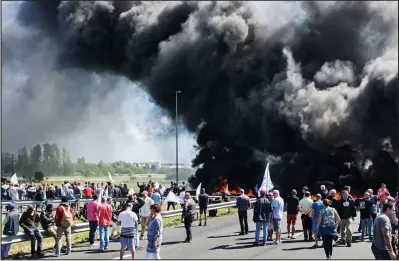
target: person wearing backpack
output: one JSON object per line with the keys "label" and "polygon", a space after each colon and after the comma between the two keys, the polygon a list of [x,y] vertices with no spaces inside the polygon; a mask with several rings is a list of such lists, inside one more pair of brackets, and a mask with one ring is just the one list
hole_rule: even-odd
{"label": "person wearing backpack", "polygon": [[55,219],[55,223],[57,227],[57,228],[56,251],[54,256],[60,257],[61,247],[61,239],[63,234],[65,234],[66,238],[67,248],[66,255],[69,255],[71,251],[71,228],[74,218],[74,212],[72,208],[68,204],[68,197],[64,196],[61,199],[61,204],[57,207],[56,212]]}
{"label": "person wearing backpack", "polygon": [[317,222],[318,230],[319,234],[322,238],[323,242],[323,245],[327,259],[332,259],[333,243],[333,239],[338,239],[337,232],[337,227],[341,220],[336,210],[330,207],[330,202],[328,199],[324,199],[322,203],[324,207],[320,212]]}

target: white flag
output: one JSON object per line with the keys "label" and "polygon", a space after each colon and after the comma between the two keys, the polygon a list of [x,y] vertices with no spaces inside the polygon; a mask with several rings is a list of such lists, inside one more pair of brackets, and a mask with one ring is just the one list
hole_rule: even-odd
{"label": "white flag", "polygon": [[228,185],[227,183],[225,193],[226,195],[230,195],[230,193],[228,189]]}
{"label": "white flag", "polygon": [[197,201],[199,198],[198,197],[201,192],[201,184],[203,183],[200,183],[196,190],[196,195]]}
{"label": "white flag", "polygon": [[11,178],[11,183],[15,184],[13,185],[18,184],[18,181],[16,173],[15,172]]}
{"label": "white flag", "polygon": [[266,167],[265,174],[264,172],[264,177],[261,185],[258,191],[258,195],[260,198],[260,191],[264,189],[267,194],[269,190],[273,189],[274,186],[271,180],[269,168],[269,162]]}
{"label": "white flag", "polygon": [[133,195],[135,193],[133,188],[131,187],[128,192],[128,195]]}
{"label": "white flag", "polygon": [[114,182],[112,178],[111,174],[108,170],[108,174],[109,180],[111,183],[115,183]]}
{"label": "white flag", "polygon": [[158,189],[159,187],[159,183],[156,181],[154,185],[155,189]]}
{"label": "white flag", "polygon": [[163,202],[164,205],[167,202],[179,203],[179,197],[177,197],[171,190]]}

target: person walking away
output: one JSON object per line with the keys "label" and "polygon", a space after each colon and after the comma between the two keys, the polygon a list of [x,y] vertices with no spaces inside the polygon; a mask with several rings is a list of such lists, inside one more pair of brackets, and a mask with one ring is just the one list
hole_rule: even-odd
{"label": "person walking away", "polygon": [[304,198],[300,200],[299,205],[299,210],[301,213],[301,217],[302,225],[304,233],[304,240],[307,241],[312,241],[312,220],[311,215],[313,202],[310,197],[310,193],[309,192],[305,192],[305,194]]}
{"label": "person walking away", "polygon": [[157,189],[159,188],[155,189],[151,196],[152,201],[153,199],[154,204],[161,204],[161,194],[159,193],[159,189]]}
{"label": "person walking away", "polygon": [[184,205],[182,213],[184,220],[184,224],[186,231],[186,236],[185,243],[191,243],[192,241],[192,234],[191,230],[192,222],[194,221],[195,217],[196,209],[196,205],[195,201],[191,198],[190,192],[186,192],[185,195]]}
{"label": "person walking away", "polygon": [[248,225],[247,212],[250,206],[250,204],[249,197],[244,194],[244,189],[240,189],[240,197],[239,195],[236,199],[236,205],[238,209],[238,214],[241,232],[240,235],[248,234]]}
{"label": "person walking away", "polygon": [[201,192],[198,196],[198,204],[200,209],[199,222],[199,226],[202,226],[202,215],[204,215],[204,226],[206,226],[207,222],[207,209],[209,201],[209,197],[207,193],[205,193],[205,188],[201,188]]}
{"label": "person walking away", "polygon": [[276,237],[275,241],[273,243],[279,245],[277,244],[281,244],[281,221],[283,217],[284,203],[283,199],[281,198],[278,190],[274,190],[273,193],[274,199],[272,204],[273,208],[273,229],[275,233]]}
{"label": "person walking away", "polygon": [[332,208],[337,209],[337,206],[338,202],[337,204],[338,201],[336,197],[336,191],[335,189],[331,189],[327,198],[329,201],[330,207]]}
{"label": "person walking away", "polygon": [[95,237],[96,231],[98,227],[98,205],[99,207],[98,200],[98,196],[99,195],[95,194],[93,196],[93,200],[87,203],[87,217],[89,224],[89,240],[90,248],[92,249],[98,244],[95,244]]}
{"label": "person walking away", "polygon": [[323,241],[323,245],[327,259],[332,259],[333,247],[333,240],[337,237],[337,233],[336,228],[340,222],[340,218],[336,210],[330,207],[330,203],[328,199],[323,199],[323,208],[320,212],[318,219],[318,223],[317,224],[320,236],[321,236]]}
{"label": "person walking away", "polygon": [[163,223],[162,218],[160,214],[161,210],[161,206],[158,204],[154,204],[150,207],[151,213],[149,219],[148,225],[147,242],[148,240],[146,251],[145,259],[161,259],[160,254],[160,249],[162,242]]}
{"label": "person walking away", "polygon": [[125,249],[130,249],[132,257],[132,259],[135,259],[135,244],[134,239],[137,235],[136,230],[138,230],[138,218],[136,214],[132,211],[133,206],[132,203],[128,203],[125,210],[120,213],[118,217],[117,224],[122,227],[121,228],[120,241],[121,246],[120,251],[120,260],[124,259],[123,258]]}
{"label": "person walking away", "polygon": [[267,197],[270,203],[271,207],[271,212],[267,225],[268,231],[267,237],[267,241],[273,241],[273,215],[272,217],[273,209],[273,205],[272,203],[274,199],[273,193],[271,192],[272,193],[268,193]]}
{"label": "person walking away", "polygon": [[[54,239],[54,243],[57,239],[57,234],[55,224],[55,216],[53,212],[53,204],[47,204],[46,208],[45,210],[41,212],[40,218],[40,222],[43,229],[45,231],[51,235]],[[56,242],[54,246],[54,248],[56,248]]]}
{"label": "person walking away", "polygon": [[371,215],[371,208],[373,204],[370,200],[370,194],[366,191],[363,198],[359,200],[360,219],[361,229],[361,241],[364,241],[364,237],[366,233],[366,228],[367,228],[369,235],[369,239],[371,242],[372,238],[373,234],[372,235],[373,228],[372,230],[373,225],[373,221]]}
{"label": "person walking away", "polygon": [[140,210],[141,210],[141,231],[140,240],[144,239],[144,235],[145,233],[148,220],[150,213],[150,208],[154,203],[152,199],[148,196],[148,192],[147,191],[143,191],[142,194],[144,199],[144,204]]}
{"label": "person walking away", "polygon": [[[141,208],[143,207],[145,203],[144,200],[141,199],[137,197],[137,194],[134,194],[130,197],[132,198],[131,202],[133,206],[132,211],[137,215],[138,219],[138,224],[140,224],[140,217],[139,213]],[[140,249],[140,239],[139,241],[140,234],[139,236],[140,232],[139,229],[137,229],[135,230],[137,235],[134,237],[136,250],[137,249]]]}
{"label": "person walking away", "polygon": [[[29,236],[31,243],[31,254],[33,258],[36,255],[40,256],[44,256],[44,253],[42,251],[42,244],[43,238],[37,226],[40,220],[40,218],[38,214],[34,212],[34,208],[31,204],[27,208],[26,212],[24,212],[21,216],[19,223],[22,228],[23,228],[24,232],[27,236]],[[35,253],[35,248],[36,242],[37,240],[37,249]]]}
{"label": "person walking away", "polygon": [[108,230],[111,223],[112,211],[110,204],[108,204],[106,197],[102,197],[101,199],[101,203],[102,203],[98,208],[99,228],[100,246],[99,250],[102,251],[107,250],[109,245],[109,241]]}
{"label": "person walking away", "polygon": [[373,237],[371,249],[374,256],[376,260],[388,260],[392,259],[393,260],[397,258],[393,250],[391,242],[392,241],[391,228],[391,223],[390,219],[394,216],[394,210],[395,212],[394,205],[390,202],[388,202],[383,205],[382,213],[376,218],[374,225],[373,232]]}
{"label": "person walking away", "polygon": [[292,190],[291,195],[287,197],[287,236],[290,237],[290,231],[291,233],[291,239],[295,239],[294,234],[295,236],[295,227],[299,210],[299,199],[297,196],[297,192],[294,188],[294,190]]}
{"label": "person walking away", "polygon": [[[19,215],[17,211],[14,203],[8,203],[6,207],[6,212],[3,223],[4,224],[3,235],[10,236],[16,236],[18,232],[19,228]],[[11,247],[11,243],[7,244],[2,244],[1,247],[1,258],[4,259],[8,258],[8,254]]]}
{"label": "person walking away", "polygon": [[89,199],[91,199],[93,194],[93,190],[90,186],[89,187],[86,183],[84,188],[83,191],[84,198]]}
{"label": "person walking away", "polygon": [[[179,203],[182,210],[184,208],[185,194],[185,189],[186,188],[182,187],[180,189],[179,199]],[[181,217],[181,221],[183,224],[183,214]]]}
{"label": "person walking away", "polygon": [[385,183],[381,183],[381,186],[379,190],[378,189],[377,197],[380,203],[379,202],[379,207],[378,209],[380,213],[382,212],[382,208],[386,198],[389,193],[388,188],[387,190],[386,185]]}
{"label": "person walking away", "polygon": [[[107,203],[111,206],[112,210],[111,224],[112,228],[110,235],[110,240],[112,240],[116,239],[120,237],[121,229],[120,225],[118,225],[118,218],[121,212],[120,211],[121,209],[116,208],[111,205],[112,201],[110,197],[106,200],[108,201]],[[114,237],[115,232],[117,233],[116,237]],[[137,218],[137,215],[136,216]]]}
{"label": "person walking away", "polygon": [[254,246],[257,246],[259,243],[260,231],[262,227],[263,235],[263,240],[261,244],[261,245],[265,245],[267,242],[267,225],[269,220],[270,220],[272,212],[271,205],[270,201],[266,198],[266,192],[263,188],[260,192],[260,196],[257,200],[254,206],[253,221],[254,221],[256,225],[255,238]]}
{"label": "person walking away", "polygon": [[[373,205],[371,207],[371,217],[374,225],[374,223],[377,216],[377,213],[378,199],[377,195],[374,195],[372,189],[368,189],[367,191],[370,195],[370,201]],[[370,234],[370,231],[369,232]]]}
{"label": "person walking away", "polygon": [[328,191],[324,185],[321,185],[320,189],[320,193],[321,197],[322,200],[327,198],[328,196]]}
{"label": "person walking away", "polygon": [[71,251],[71,228],[74,218],[74,212],[72,207],[68,205],[68,197],[64,196],[61,199],[61,204],[57,207],[55,216],[55,220],[54,220],[57,227],[56,248],[56,250],[54,256],[59,257],[61,252],[61,239],[63,235],[64,234],[66,238],[67,249],[66,250],[66,255],[69,255]]}
{"label": "person walking away", "polygon": [[317,194],[316,197],[316,201],[312,203],[312,229],[314,237],[315,243],[313,246],[315,248],[319,247],[318,246],[319,235],[318,232],[318,221],[320,213],[320,211],[324,209],[323,203],[322,203],[320,194]]}
{"label": "person walking away", "polygon": [[338,213],[341,219],[340,224],[341,243],[344,244],[346,243],[347,246],[350,247],[352,243],[351,220],[353,221],[356,216],[356,213],[355,204],[352,198],[352,201],[348,196],[348,191],[344,189],[341,193],[341,198],[339,202],[339,206]]}

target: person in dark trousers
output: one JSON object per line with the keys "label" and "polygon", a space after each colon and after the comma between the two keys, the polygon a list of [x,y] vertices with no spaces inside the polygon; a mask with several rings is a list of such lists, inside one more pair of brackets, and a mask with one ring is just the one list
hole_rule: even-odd
{"label": "person in dark trousers", "polygon": [[204,215],[204,226],[206,226],[207,222],[207,209],[209,201],[209,198],[208,194],[205,193],[205,189],[203,188],[201,189],[201,193],[198,197],[198,204],[200,209],[199,222],[199,226],[203,225],[202,224],[202,215]]}
{"label": "person in dark trousers", "polygon": [[356,212],[355,203],[353,199],[354,198],[349,197],[349,195],[348,190],[343,190],[341,194],[341,198],[338,204],[338,209],[337,211],[341,219],[340,224],[341,243],[344,244],[346,243],[347,247],[351,247],[352,241],[351,223],[353,222],[356,216]]}
{"label": "person in dark trousers", "polygon": [[340,200],[337,200],[336,195],[336,191],[337,190],[333,189],[332,190],[331,189],[327,198],[329,201],[330,207],[336,209],[337,209],[338,201]]}
{"label": "person in dark trousers", "polygon": [[259,191],[260,195],[255,204],[254,207],[253,221],[255,222],[256,226],[255,239],[254,246],[258,245],[259,243],[260,231],[262,227],[263,235],[263,240],[261,244],[261,245],[265,245],[267,242],[267,226],[269,222],[269,221],[272,217],[272,212],[271,203],[266,197],[266,191],[263,189]]}
{"label": "person in dark trousers", "polygon": [[[23,213],[20,219],[20,225],[23,229],[25,234],[30,237],[31,245],[31,254],[33,258],[36,255],[40,256],[44,256],[44,253],[42,251],[42,244],[43,238],[37,226],[40,221],[40,218],[38,214],[34,212],[34,207],[31,205],[29,205],[26,212]],[[37,249],[35,253],[35,248],[36,242],[37,240]]]}
{"label": "person in dark trousers", "polygon": [[295,227],[299,210],[299,198],[295,195],[297,195],[297,191],[295,190],[296,189],[292,190],[291,195],[287,197],[287,236],[289,237],[291,231],[291,239],[294,239],[295,231]]}
{"label": "person in dark trousers", "polygon": [[241,231],[240,235],[248,234],[248,225],[247,212],[250,206],[250,204],[249,197],[244,194],[244,190],[242,189],[240,189],[240,193],[241,195],[237,197],[236,201],[236,205],[238,209],[238,213]]}
{"label": "person in dark trousers", "polygon": [[[4,220],[4,225],[3,234],[9,236],[13,236],[17,235],[19,228],[19,216],[14,203],[9,203],[6,207],[7,212],[6,212]],[[11,243],[7,244],[2,244],[1,247],[1,258],[4,259],[8,258],[8,254],[11,247]]]}
{"label": "person in dark trousers", "polygon": [[95,234],[98,227],[98,196],[99,195],[95,194],[93,196],[93,200],[87,203],[87,217],[89,224],[89,239],[90,247],[91,249],[95,248],[97,244],[96,245],[94,241],[95,239]]}
{"label": "person in dark trousers", "polygon": [[194,221],[196,210],[196,204],[194,200],[191,197],[189,192],[186,192],[185,194],[183,212],[182,210],[182,215],[184,219],[184,223],[186,231],[186,237],[187,235],[185,242],[187,243],[191,243],[192,241],[192,234],[191,230],[192,222]]}
{"label": "person in dark trousers", "polygon": [[361,241],[364,241],[364,238],[366,233],[366,229],[368,230],[369,236],[369,240],[372,240],[372,233],[373,229],[372,228],[373,224],[373,220],[371,216],[371,208],[373,204],[370,200],[370,195],[368,192],[364,192],[364,197],[358,200],[359,207],[360,213],[361,236]]}
{"label": "person in dark trousers", "polygon": [[313,202],[310,197],[310,193],[306,191],[304,197],[300,200],[299,205],[299,209],[301,213],[302,226],[304,231],[304,240],[307,241],[312,241],[312,220],[311,215]]}
{"label": "person in dark trousers", "polygon": [[334,237],[336,237],[336,228],[340,221],[340,217],[335,209],[330,207],[330,203],[328,199],[324,199],[322,204],[323,204],[324,209],[321,210],[318,219],[318,230],[319,234],[322,238],[323,242],[323,245],[327,259],[332,259],[333,243]]}

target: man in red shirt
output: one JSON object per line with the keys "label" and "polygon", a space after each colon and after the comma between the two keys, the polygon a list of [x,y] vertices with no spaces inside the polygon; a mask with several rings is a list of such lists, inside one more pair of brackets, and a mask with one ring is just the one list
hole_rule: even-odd
{"label": "man in red shirt", "polygon": [[378,193],[377,197],[378,197],[380,203],[379,204],[380,213],[382,213],[382,209],[386,199],[387,195],[389,195],[389,192],[387,188],[386,189],[386,185],[385,183],[381,183],[381,187],[378,191]]}
{"label": "man in red shirt", "polygon": [[66,238],[67,247],[66,256],[67,254],[68,256],[71,251],[71,226],[74,219],[74,212],[72,208],[68,205],[68,197],[64,196],[61,199],[61,204],[57,207],[56,211],[55,220],[55,224],[57,228],[56,247],[55,256],[59,257],[60,256],[61,246],[61,239],[63,234],[65,234]]}
{"label": "man in red shirt", "polygon": [[108,230],[110,223],[111,225],[112,210],[111,206],[107,203],[106,197],[102,197],[101,204],[98,208],[99,227],[100,245],[100,250],[103,251],[107,249],[108,249],[109,241]]}
{"label": "man in red shirt", "polygon": [[91,187],[90,187],[86,184],[83,190],[84,197],[87,199],[91,199],[92,197],[93,191]]}

